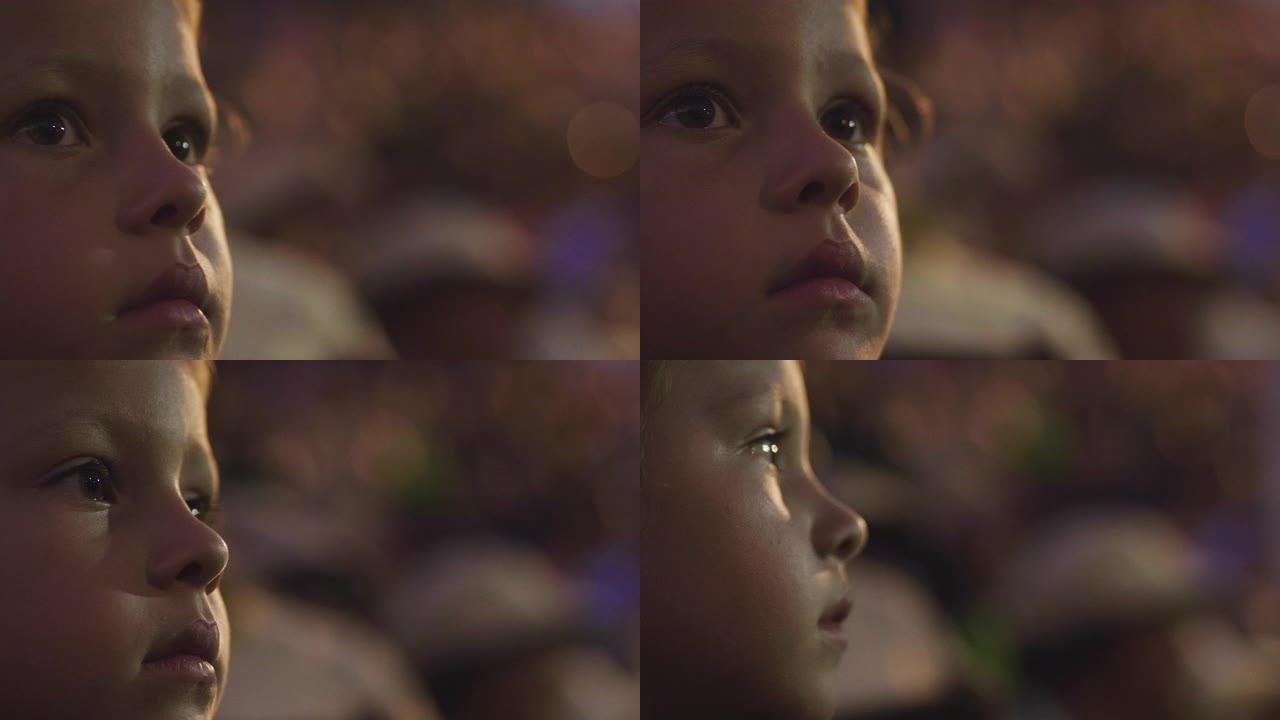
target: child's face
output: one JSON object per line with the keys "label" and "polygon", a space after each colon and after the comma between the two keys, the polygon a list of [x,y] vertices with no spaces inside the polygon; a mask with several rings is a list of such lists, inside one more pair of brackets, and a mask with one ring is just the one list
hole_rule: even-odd
{"label": "child's face", "polygon": [[[178,362],[150,362],[15,364],[0,367],[0,586],[0,700],[6,717],[174,719],[212,718],[225,681],[229,653],[227,613],[218,588],[228,557],[223,539],[206,523],[216,501],[218,478],[207,438],[203,397],[188,367]],[[192,658],[207,655],[214,668]],[[186,655],[186,660],[162,659]]]}
{"label": "child's face", "polygon": [[222,216],[209,185],[205,156],[214,131],[214,108],[201,71],[193,28],[175,0],[5,0],[0,28],[0,357],[111,358],[214,357],[222,343],[229,311],[231,271]]}
{"label": "child's face", "polygon": [[839,627],[850,607],[846,565],[861,549],[868,533],[863,519],[829,495],[816,478],[808,460],[809,427],[808,408],[801,370],[795,362],[701,362],[675,364],[669,394],[646,418],[642,466],[646,517],[642,538],[642,703],[658,717],[825,718],[834,710],[832,675],[845,648]]}
{"label": "child's face", "polygon": [[642,110],[641,196],[642,200],[643,345],[648,358],[877,358],[885,344],[899,294],[901,266],[896,197],[881,160],[880,145],[885,104],[883,86],[872,62],[865,25],[851,0],[643,0],[641,78]]}

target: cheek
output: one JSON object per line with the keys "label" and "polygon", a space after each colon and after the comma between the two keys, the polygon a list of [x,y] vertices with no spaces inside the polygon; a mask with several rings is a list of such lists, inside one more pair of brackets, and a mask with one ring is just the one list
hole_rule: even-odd
{"label": "cheek", "polygon": [[221,209],[216,197],[210,188],[205,224],[195,238],[196,249],[208,260],[208,279],[211,293],[223,298],[224,311],[223,317],[215,319],[215,337],[219,345],[226,332],[232,301],[233,271],[224,219]]}
{"label": "cheek", "polygon": [[669,141],[652,140],[642,143],[641,188],[641,265],[646,317],[668,318],[701,333],[717,328],[749,307],[769,284],[768,258],[762,254],[766,244],[755,233],[752,191],[746,185],[750,174],[729,164],[716,165],[709,157],[711,150],[701,146],[683,148]]}
{"label": "cheek", "polygon": [[813,608],[808,588],[812,581],[803,533],[783,514],[769,494],[766,479],[753,476],[740,462],[723,465],[684,466],[688,470],[671,479],[673,487],[670,505],[647,517],[660,518],[647,524],[643,563],[652,566],[642,583],[646,597],[655,598],[643,614],[659,646],[653,649],[666,661],[704,675],[718,676],[717,683],[752,682],[765,692],[797,667],[802,675],[804,663],[794,663],[807,639],[805,628]]}
{"label": "cheek", "polygon": [[[48,182],[27,173],[18,181],[0,179],[0,354],[14,355],[7,347],[20,348],[19,352],[38,355],[60,352],[63,346],[76,344],[109,314],[120,296],[115,268],[121,263],[119,249],[106,243],[113,234],[97,218],[110,217],[110,207],[91,184],[83,182],[71,185]],[[40,338],[31,337],[32,329],[39,328]],[[0,173],[13,169],[0,166]]]}
{"label": "cheek", "polygon": [[25,512],[26,517],[41,516],[46,522],[25,521],[14,514],[0,519],[6,529],[0,566],[0,638],[0,696],[46,703],[52,698],[59,698],[63,708],[95,709],[118,698],[144,653],[134,630],[146,615],[123,587],[126,583],[117,557],[108,552],[105,518],[67,517],[48,521],[48,513]]}
{"label": "cheek", "polygon": [[210,599],[211,606],[215,620],[219,627],[220,631],[221,648],[217,670],[220,684],[219,695],[225,687],[230,664],[231,648],[231,628],[225,603],[220,590],[214,592]]}

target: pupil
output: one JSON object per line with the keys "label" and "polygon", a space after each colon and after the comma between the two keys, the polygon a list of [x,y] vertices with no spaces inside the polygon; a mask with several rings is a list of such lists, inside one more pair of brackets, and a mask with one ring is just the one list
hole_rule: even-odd
{"label": "pupil", "polygon": [[172,137],[169,143],[171,151],[174,155],[180,159],[185,159],[190,152],[191,148],[191,142],[185,138],[179,137]]}
{"label": "pupil", "polygon": [[708,98],[697,97],[683,100],[676,111],[677,118],[683,126],[693,129],[707,129],[714,121],[716,110],[714,103]]}
{"label": "pupil", "polygon": [[37,143],[50,145],[59,143],[65,135],[67,131],[66,125],[62,120],[55,117],[50,117],[41,120],[30,127],[29,136]]}
{"label": "pupil", "polygon": [[844,138],[848,138],[854,136],[857,131],[857,123],[856,119],[844,114],[833,113],[828,115],[826,124],[828,133],[835,137]]}
{"label": "pupil", "polygon": [[92,499],[99,500],[103,498],[103,480],[96,472],[90,471],[86,471],[82,477],[82,488],[87,496]]}

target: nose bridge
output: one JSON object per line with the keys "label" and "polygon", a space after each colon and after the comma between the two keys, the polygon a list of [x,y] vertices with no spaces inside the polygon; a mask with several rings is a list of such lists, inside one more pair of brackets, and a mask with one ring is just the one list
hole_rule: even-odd
{"label": "nose bridge", "polygon": [[815,502],[813,540],[815,551],[821,559],[832,558],[842,564],[850,561],[862,552],[868,539],[869,532],[865,519],[858,513],[835,496],[824,486],[816,475],[811,473],[812,484]]}
{"label": "nose bridge", "polygon": [[154,530],[149,536],[150,545],[148,575],[152,586],[165,589],[183,586],[209,593],[216,588],[229,561],[229,552],[224,539],[214,528],[192,514],[182,497],[176,496],[155,503],[151,514]]}
{"label": "nose bridge", "polygon": [[209,195],[208,185],[203,173],[198,167],[188,165],[177,158],[158,134],[147,137],[137,132],[138,137],[122,146],[118,162],[121,193],[118,210],[117,223],[121,230],[131,235],[143,235],[155,232],[194,234],[202,226]]}
{"label": "nose bridge", "polygon": [[768,175],[763,193],[763,201],[767,208],[780,212],[793,212],[807,205],[840,206],[843,212],[850,212],[858,201],[859,171],[856,159],[850,150],[827,134],[813,111],[797,106],[775,113],[765,129],[771,136],[766,143],[770,150]]}

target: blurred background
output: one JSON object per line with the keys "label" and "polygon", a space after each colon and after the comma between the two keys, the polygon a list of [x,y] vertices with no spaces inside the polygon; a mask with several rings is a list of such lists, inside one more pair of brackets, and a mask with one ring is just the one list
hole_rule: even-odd
{"label": "blurred background", "polygon": [[233,628],[233,663],[219,720],[507,720],[639,720],[637,518],[639,431],[638,369],[634,363],[527,363],[440,365],[409,363],[223,363],[218,364],[208,423],[223,482],[222,530],[234,557],[223,585]]}
{"label": "blurred background", "polygon": [[936,131],[922,147],[897,154],[891,166],[900,198],[906,247],[904,296],[887,356],[903,358],[966,357],[1220,359],[1280,357],[1280,46],[1280,3],[1270,0],[1121,0],[1113,2],[982,0],[954,3],[872,0],[883,65],[911,79],[935,105]]}
{"label": "blurred background", "polygon": [[1280,717],[1280,448],[1280,369],[1273,365],[1234,363],[896,363],[809,364],[807,373],[815,427],[814,464],[828,489],[864,515],[872,529],[867,552],[851,566],[856,606],[849,624],[851,650],[839,672],[840,720],[925,718],[1047,720],[1142,718],[1214,720],[1273,720]]}
{"label": "blurred background", "polygon": [[235,311],[223,355],[224,359],[453,359],[610,359],[639,357],[639,287],[634,259],[637,120],[639,0],[272,0],[220,0],[206,3],[203,46],[204,69],[224,115],[213,180],[227,218],[236,268]]}

